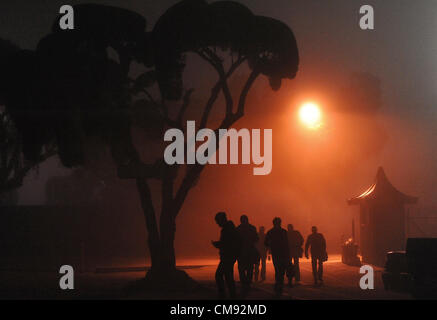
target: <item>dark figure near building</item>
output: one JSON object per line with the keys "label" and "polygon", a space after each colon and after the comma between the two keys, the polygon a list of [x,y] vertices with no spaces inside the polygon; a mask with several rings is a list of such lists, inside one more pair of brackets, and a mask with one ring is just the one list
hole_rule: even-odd
{"label": "dark figure near building", "polygon": [[288,243],[287,231],[281,227],[281,219],[276,216],[273,220],[273,228],[267,232],[265,239],[265,245],[270,248],[270,250],[275,270],[275,292],[279,297],[282,293],[285,273],[289,264],[290,259]]}
{"label": "dark figure near building", "polygon": [[243,287],[243,290],[248,290],[250,287],[252,281],[254,265],[259,255],[255,245],[259,241],[256,227],[250,224],[247,215],[241,215],[240,220],[241,224],[237,227],[237,231],[240,237],[241,241],[241,249],[240,253],[238,257],[238,266],[240,281]]}
{"label": "dark figure near building", "polygon": [[[299,260],[303,255],[303,248],[304,240],[300,232],[294,229],[293,225],[289,223],[288,228],[288,242],[290,251],[290,255],[291,261],[293,265],[293,271],[296,283],[297,285],[300,281],[300,271]],[[289,286],[293,285],[292,284],[292,277],[289,277]]]}
{"label": "dark figure near building", "polygon": [[215,219],[216,223],[222,228],[219,241],[212,241],[212,244],[219,249],[220,261],[216,271],[215,277],[220,299],[226,298],[225,289],[225,281],[228,288],[230,299],[236,299],[236,292],[233,272],[235,263],[240,249],[240,241],[238,233],[233,222],[227,219],[225,212],[220,212],[216,214]]}
{"label": "dark figure near building", "polygon": [[[266,266],[267,252],[267,248],[265,245],[265,230],[264,226],[260,226],[258,235],[259,239],[256,246],[259,254],[259,258],[257,260],[255,264],[255,268],[254,273],[255,281],[259,281],[259,274],[262,282],[266,280]],[[261,266],[261,273],[260,270],[260,264]]]}
{"label": "dark figure near building", "polygon": [[308,254],[308,250],[311,246],[311,252],[312,268],[314,279],[314,285],[323,284],[323,262],[327,260],[326,243],[325,239],[322,234],[317,232],[317,227],[313,225],[312,230],[312,234],[309,235],[306,241],[305,248],[305,255],[307,259],[309,258]]}

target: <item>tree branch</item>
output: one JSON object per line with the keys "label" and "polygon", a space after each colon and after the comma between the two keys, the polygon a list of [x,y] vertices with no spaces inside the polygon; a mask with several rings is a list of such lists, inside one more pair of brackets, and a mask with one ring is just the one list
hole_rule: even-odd
{"label": "tree branch", "polygon": [[237,112],[228,117],[225,117],[225,118],[222,122],[219,128],[224,128],[228,129],[231,126],[237,121],[244,116],[244,110],[247,97],[248,94],[253,84],[259,75],[261,73],[256,69],[254,69],[250,74],[241,92],[237,109]]}
{"label": "tree branch", "polygon": [[117,174],[120,179],[149,179],[147,178],[161,179],[164,177],[163,172],[164,168],[161,164],[161,160],[157,160],[154,164],[145,164],[141,162],[132,162],[128,164],[118,166],[117,170]]}
{"label": "tree branch", "polygon": [[136,181],[137,188],[140,199],[143,212],[145,219],[148,232],[148,236],[149,248],[152,260],[152,265],[156,265],[153,263],[159,262],[159,249],[160,239],[158,230],[158,226],[155,211],[153,205],[153,201],[149,186],[146,180],[147,179],[139,178]]}
{"label": "tree branch", "polygon": [[[179,212],[190,190],[206,165],[195,164],[189,169],[184,178],[179,189],[176,194],[174,201],[174,213],[176,216]],[[236,114],[227,115],[220,126],[215,130],[216,136],[219,136],[219,129],[228,129],[238,120],[244,115],[244,109],[248,93],[254,82],[256,80],[260,73],[258,70],[254,69],[249,76],[242,90],[240,95],[238,109]],[[221,82],[216,85],[213,90],[216,89]],[[217,142],[216,147],[217,151],[219,145]]]}
{"label": "tree branch", "polygon": [[183,99],[183,103],[179,111],[178,116],[176,122],[179,123],[180,127],[182,127],[182,120],[185,113],[189,105],[190,101],[191,94],[194,92],[194,89],[190,89],[186,91]]}
{"label": "tree branch", "polygon": [[[211,64],[215,68],[219,75],[219,79],[218,81],[211,91],[211,94],[209,99],[205,106],[203,114],[201,119],[200,126],[201,129],[206,127],[210,113],[212,109],[213,105],[216,100],[221,89],[223,90],[226,101],[226,115],[227,117],[231,116],[233,107],[233,103],[231,94],[229,88],[227,84],[227,79],[233,75],[234,71],[247,59],[244,57],[240,57],[237,61],[233,63],[226,74],[224,72],[223,65],[217,66],[216,62],[209,58],[203,53],[199,53],[200,56]],[[218,57],[215,59],[219,60]]]}
{"label": "tree branch", "polygon": [[204,169],[205,165],[195,164],[188,170],[178,190],[174,199],[174,206],[173,204],[174,211],[174,215],[177,216],[190,190],[199,176],[203,169]]}

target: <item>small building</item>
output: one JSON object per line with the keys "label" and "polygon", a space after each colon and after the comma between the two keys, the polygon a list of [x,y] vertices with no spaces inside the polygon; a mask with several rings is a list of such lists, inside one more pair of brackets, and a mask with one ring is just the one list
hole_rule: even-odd
{"label": "small building", "polygon": [[383,168],[379,166],[375,181],[365,192],[358,196],[348,200],[349,205],[360,205],[360,226],[359,231],[360,235],[360,239],[359,243],[363,262],[373,264],[379,266],[384,266],[387,251],[405,250],[406,241],[405,230],[405,205],[417,203],[418,198],[404,194],[395,188],[387,178]]}

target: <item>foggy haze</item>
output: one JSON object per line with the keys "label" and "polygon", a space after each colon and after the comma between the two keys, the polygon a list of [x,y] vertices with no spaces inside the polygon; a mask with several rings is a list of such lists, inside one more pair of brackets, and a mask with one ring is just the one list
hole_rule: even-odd
{"label": "foggy haze", "polygon": [[[437,72],[437,3],[431,0],[415,1],[365,1],[375,8],[375,31],[362,31],[358,25],[360,1],[342,0],[328,1],[306,0],[247,0],[242,2],[256,14],[269,16],[283,21],[291,27],[297,38],[301,60],[296,79],[285,83],[279,92],[271,92],[264,77],[251,90],[247,104],[246,117],[237,123],[237,128],[273,128],[273,170],[269,176],[252,176],[252,166],[207,166],[197,185],[189,195],[177,220],[176,251],[178,256],[211,256],[217,253],[209,241],[218,238],[219,230],[214,221],[216,211],[225,211],[236,224],[241,214],[247,214],[252,224],[271,228],[273,216],[281,216],[284,224],[292,223],[306,238],[313,224],[327,237],[328,251],[339,252],[341,235],[350,236],[352,218],[357,217],[358,207],[348,207],[346,200],[363,192],[373,182],[378,166],[383,166],[389,179],[400,191],[419,197],[419,204],[412,208],[412,212],[436,212],[437,151],[436,100]],[[62,1],[3,1],[0,5],[0,37],[12,41],[25,48],[35,48],[38,40],[48,32]],[[46,183],[54,177],[71,175],[73,171],[62,168],[57,158],[40,165],[38,174],[32,173],[19,191],[19,205],[38,205],[48,203]],[[355,108],[353,98],[342,96],[339,92],[350,85],[350,77],[356,73],[367,73],[379,78],[382,97],[380,107],[370,113]],[[132,229],[120,232],[120,237],[145,237],[139,200],[131,182],[122,182],[125,190],[132,188],[132,196],[121,196],[111,200],[120,204],[120,216],[130,221],[123,227]],[[96,1],[96,3],[125,7],[145,15],[150,31],[157,18],[166,8],[179,1]],[[318,101],[323,111],[324,126],[318,133],[305,130],[297,120],[297,108],[306,100]],[[202,87],[202,78],[191,76],[185,86]],[[194,97],[201,100],[208,92],[197,89]],[[115,183],[108,186],[108,195],[117,188]],[[70,1],[71,5],[87,1]],[[202,70],[198,74],[209,74]]]}

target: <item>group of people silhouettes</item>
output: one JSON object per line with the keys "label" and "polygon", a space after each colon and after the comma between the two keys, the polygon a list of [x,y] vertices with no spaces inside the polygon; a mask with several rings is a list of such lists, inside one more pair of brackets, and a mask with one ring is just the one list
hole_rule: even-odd
{"label": "group of people silhouettes", "polygon": [[323,285],[323,262],[327,260],[326,242],[322,234],[317,232],[317,227],[313,226],[312,231],[305,243],[305,249],[303,249],[304,240],[300,232],[294,229],[290,223],[287,231],[281,227],[281,220],[278,216],[273,219],[273,228],[266,233],[262,225],[257,233],[256,227],[250,224],[247,215],[241,215],[240,224],[237,228],[232,221],[228,220],[225,212],[218,212],[215,217],[215,221],[221,228],[220,240],[211,242],[219,250],[220,260],[215,276],[217,286],[220,298],[225,298],[227,288],[231,299],[236,298],[236,288],[234,278],[234,265],[238,260],[238,271],[243,295],[247,294],[250,289],[253,280],[263,282],[266,278],[266,263],[268,252],[270,252],[275,271],[275,295],[281,296],[283,289],[285,275],[288,279],[288,286],[293,287],[293,277],[296,285],[300,283],[300,274],[299,259],[303,257],[304,250],[307,260],[309,257],[308,252],[311,252],[312,269],[314,278],[314,285]]}

